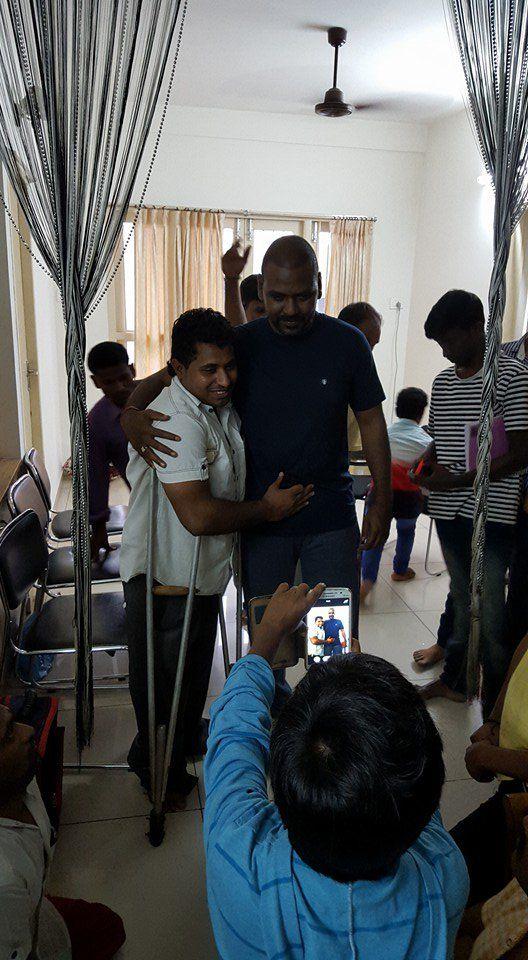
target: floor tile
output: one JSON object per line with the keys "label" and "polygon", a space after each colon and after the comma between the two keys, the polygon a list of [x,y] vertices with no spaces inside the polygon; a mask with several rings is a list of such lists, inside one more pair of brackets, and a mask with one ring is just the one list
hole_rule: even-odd
{"label": "floor tile", "polygon": [[159,848],[152,848],[145,836],[149,822],[144,818],[65,826],[61,830],[52,868],[49,890],[53,894],[97,900],[105,903],[120,914],[124,921],[127,938],[122,954],[123,960],[143,960],[147,957],[159,960],[213,960],[217,957],[207,910],[201,815],[198,811],[168,815],[166,822],[166,838]]}
{"label": "floor tile", "polygon": [[404,583],[392,583],[392,588],[414,612],[427,611],[439,611],[443,610],[449,587],[449,583],[446,573],[439,577],[433,576],[418,576],[415,580]]}
{"label": "floor tile", "polygon": [[[64,825],[86,823],[104,820],[146,816],[150,810],[150,804],[136,776],[132,772],[111,770],[84,770],[78,771],[67,770],[64,774],[63,787],[63,806],[61,816],[61,830]],[[198,793],[194,800],[193,809],[200,808]]]}
{"label": "floor tile", "polygon": [[403,599],[392,589],[392,585],[381,575],[368,597],[360,606],[360,623],[365,616],[378,613],[391,613],[401,611],[405,612],[408,609]]}
{"label": "floor tile", "polygon": [[496,782],[482,784],[472,780],[454,780],[445,783],[440,807],[444,824],[448,830],[452,829],[456,824],[489,798],[497,789]]}
{"label": "floor tile", "polygon": [[433,635],[436,639],[442,611],[418,611],[416,614]]}
{"label": "floor tile", "polygon": [[479,702],[467,703],[456,703],[442,699],[436,699],[428,702],[428,708],[441,734],[444,746],[444,759],[446,767],[446,777],[450,780],[469,779],[464,760],[466,750],[470,743],[470,736],[482,723],[481,709]]}
{"label": "floor tile", "polygon": [[431,644],[431,633],[411,610],[406,612],[375,614],[365,617],[360,623],[360,641],[363,652],[374,654],[392,662],[401,670],[403,674],[414,682],[421,679],[412,660],[412,653],[421,644]]}

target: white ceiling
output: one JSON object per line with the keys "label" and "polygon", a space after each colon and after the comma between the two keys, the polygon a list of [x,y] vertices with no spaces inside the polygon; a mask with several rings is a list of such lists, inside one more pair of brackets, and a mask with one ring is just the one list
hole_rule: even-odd
{"label": "white ceiling", "polygon": [[333,49],[328,45],[325,30],[330,26],[344,26],[348,31],[348,43],[341,49],[338,84],[350,103],[374,106],[359,113],[363,117],[426,122],[462,106],[462,80],[458,60],[447,31],[442,0],[358,0],[354,3],[343,0],[190,0],[172,101],[181,105],[309,115],[332,83]]}

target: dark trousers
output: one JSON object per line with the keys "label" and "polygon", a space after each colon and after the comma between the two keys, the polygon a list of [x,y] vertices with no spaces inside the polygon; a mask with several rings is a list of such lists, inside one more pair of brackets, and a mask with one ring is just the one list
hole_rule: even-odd
{"label": "dark trousers", "polygon": [[[486,526],[486,539],[484,559],[484,579],[482,595],[480,648],[483,674],[482,703],[484,717],[488,716],[500,691],[511,657],[506,628],[505,583],[506,573],[509,568],[515,527],[490,521]],[[447,645],[442,680],[450,689],[466,694],[466,675],[467,649],[470,631],[470,579],[473,520],[463,517],[458,517],[453,520],[436,520],[437,530],[450,579],[450,587],[454,608],[454,627],[453,634]]]}
{"label": "dark trousers", "polygon": [[454,606],[451,591],[447,596],[445,606],[441,616],[437,634],[437,642],[439,646],[445,650],[450,639],[452,638],[454,630]]}
{"label": "dark trousers", "polygon": [[515,530],[515,537],[509,577],[508,595],[506,608],[508,623],[508,637],[512,653],[528,631],[528,514],[521,508]]}
{"label": "dark trousers", "polygon": [[[302,578],[311,587],[322,580],[328,586],[344,586],[352,591],[352,630],[356,637],[358,626],[359,566],[357,555],[359,540],[359,529],[356,523],[344,529],[299,537],[247,534],[242,536],[242,581],[246,604],[252,598],[273,593],[281,582],[293,583],[297,566],[300,562]],[[285,678],[285,670],[275,671],[276,691],[272,712],[276,715],[291,693],[291,689]]]}
{"label": "dark trousers", "polygon": [[[94,903],[83,900],[49,896],[47,897],[61,916],[67,928],[70,940],[72,960],[111,960],[125,942],[126,936],[122,920],[116,913],[101,903]],[[11,956],[17,956],[16,952]]]}
{"label": "dark trousers", "polygon": [[520,781],[513,780],[502,782],[497,792],[489,799],[456,825],[450,832],[465,859],[470,879],[469,906],[485,901],[500,891],[511,880],[511,865],[508,848],[508,838],[506,817],[503,797],[508,794],[521,792],[524,788]]}
{"label": "dark trousers", "polygon": [[[191,752],[198,732],[207,694],[216,637],[219,602],[218,596],[195,596],[191,624],[169,780],[170,785],[174,790],[186,782],[186,754]],[[139,731],[129,751],[128,762],[146,787],[149,783],[148,697],[147,686],[146,597],[146,576],[137,576],[124,585],[129,653],[130,691]],[[171,597],[154,596],[154,629],[156,725],[169,725],[186,602],[186,597]]]}
{"label": "dark trousers", "polygon": [[[521,508],[515,529],[508,584],[508,592],[506,606],[508,640],[512,654],[517,646],[528,632],[528,514]],[[451,595],[449,592],[438,630],[437,642],[444,649],[453,633],[454,625],[454,609]]]}

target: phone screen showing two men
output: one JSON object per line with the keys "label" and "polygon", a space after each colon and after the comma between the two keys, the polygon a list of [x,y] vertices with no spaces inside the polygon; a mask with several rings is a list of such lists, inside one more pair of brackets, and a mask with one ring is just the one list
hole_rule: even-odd
{"label": "phone screen showing two men", "polygon": [[351,652],[351,604],[350,597],[345,596],[334,598],[328,598],[323,595],[307,615],[307,657],[309,665],[322,662],[327,662],[330,658]]}

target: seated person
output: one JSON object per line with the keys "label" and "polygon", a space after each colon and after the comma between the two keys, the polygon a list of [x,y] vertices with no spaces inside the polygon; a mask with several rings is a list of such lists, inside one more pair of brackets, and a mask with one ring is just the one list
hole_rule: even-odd
{"label": "seated person", "polygon": [[324,643],[324,655],[325,659],[329,656],[342,655],[346,646],[347,639],[343,623],[340,619],[336,618],[334,609],[330,608],[328,611],[328,619],[324,622],[323,626],[325,638]]}
{"label": "seated person", "polygon": [[524,815],[528,809],[528,795],[517,796],[519,809],[509,811],[511,819],[511,879],[501,891],[484,903],[467,909],[461,923],[455,949],[455,960],[522,960],[528,958],[528,816]]}
{"label": "seated person", "polygon": [[[171,364],[176,376],[158,397],[158,410],[168,418],[167,428],[182,440],[171,445],[178,455],[165,467],[156,467],[163,488],[158,497],[156,522],[153,530],[154,548],[153,574],[156,584],[168,587],[188,588],[196,537],[202,537],[201,550],[176,735],[169,774],[169,805],[182,809],[197,780],[187,772],[186,757],[199,752],[201,719],[207,693],[217,630],[219,602],[229,580],[234,531],[281,520],[300,511],[311,498],[313,487],[297,485],[281,489],[281,474],[259,500],[245,501],[245,458],[239,418],[230,402],[237,377],[233,329],[222,315],[206,308],[185,312],[175,323],[172,331]],[[148,743],[148,702],[146,656],[146,585],[150,470],[142,456],[133,450],[127,473],[132,489],[121,549],[121,573],[124,584],[129,652],[130,691],[139,731],[129,753],[128,762],[146,790],[150,790]],[[169,723],[186,603],[181,591],[154,595],[154,620],[156,655],[156,724]]]}
{"label": "seated person", "polygon": [[92,531],[91,538],[92,562],[99,562],[101,549],[107,553],[110,549],[106,525],[109,514],[109,486],[113,467],[126,482],[126,471],[128,463],[128,441],[121,427],[120,416],[135,386],[135,370],[123,345],[118,342],[100,342],[89,351],[87,362],[94,385],[105,394],[94,406],[88,416],[88,458],[89,514]]}
{"label": "seated person", "polygon": [[503,799],[505,795],[526,790],[528,782],[528,640],[527,635],[516,649],[500,694],[488,719],[471,737],[472,742],[466,752],[466,767],[472,778],[480,782],[488,782],[496,778],[500,781],[498,789],[492,797],[454,827],[451,834],[465,857],[470,877],[470,903],[481,902],[498,893],[509,879],[509,865],[506,861],[507,841],[507,826]]}
{"label": "seated person", "polygon": [[[205,765],[206,800],[204,825],[209,907],[219,955],[225,960],[281,957],[374,960],[451,959],[457,929],[466,903],[468,884],[463,858],[442,825],[438,808],[444,777],[441,738],[413,686],[392,665],[376,657],[363,655],[340,656],[310,668],[282,710],[271,735],[270,708],[274,691],[272,664],[281,640],[291,632],[323,592],[323,583],[310,591],[305,583],[291,590],[283,583],[277,590],[253,636],[249,654],[234,665],[222,693],[212,707],[209,745]],[[267,771],[271,776],[274,803],[268,799]]]}
{"label": "seated person", "polygon": [[121,919],[104,905],[43,896],[52,851],[52,828],[34,777],[36,768],[36,753],[33,728],[18,722],[7,707],[0,704],[0,957],[4,960],[96,960],[109,960],[120,948],[126,939]]}
{"label": "seated person", "polygon": [[[409,564],[414,542],[417,519],[423,509],[423,496],[419,488],[409,477],[409,471],[431,444],[431,437],[420,427],[428,402],[427,394],[419,388],[405,388],[398,395],[396,405],[397,420],[388,429],[392,463],[393,516],[396,520],[397,542],[393,565],[392,580],[397,581],[408,581],[416,576]],[[362,575],[361,598],[365,599],[376,583],[383,550],[383,546],[362,553]]]}

